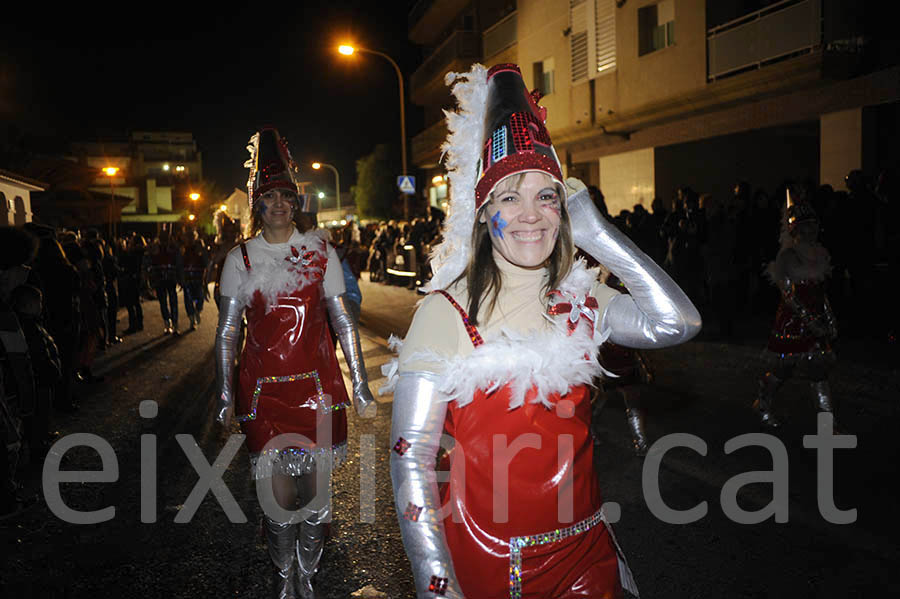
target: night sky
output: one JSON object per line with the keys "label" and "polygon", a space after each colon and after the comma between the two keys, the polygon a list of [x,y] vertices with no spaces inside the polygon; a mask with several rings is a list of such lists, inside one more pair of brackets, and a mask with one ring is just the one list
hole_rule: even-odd
{"label": "night sky", "polygon": [[400,64],[407,88],[407,129],[409,138],[421,129],[421,111],[409,103],[409,78],[420,62],[420,50],[406,39],[409,1],[350,1],[223,4],[197,8],[181,3],[99,5],[80,3],[62,10],[35,3],[40,9],[4,7],[4,31],[0,39],[0,122],[5,136],[10,124],[31,136],[65,142],[124,138],[132,130],[192,131],[203,153],[204,174],[226,192],[246,185],[246,141],[260,125],[274,124],[287,139],[304,178],[333,187],[333,173],[312,171],[307,165],[315,159],[338,167],[345,192],[356,179],[355,162],[380,143],[391,143],[399,157],[399,95],[395,73],[388,61],[373,55],[340,56],[335,47],[344,40],[388,54]]}

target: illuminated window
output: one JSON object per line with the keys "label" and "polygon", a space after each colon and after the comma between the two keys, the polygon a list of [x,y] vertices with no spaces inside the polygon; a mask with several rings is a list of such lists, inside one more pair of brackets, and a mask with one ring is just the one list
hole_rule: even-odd
{"label": "illuminated window", "polygon": [[639,50],[639,55],[642,56],[675,44],[674,23],[675,19],[674,0],[665,0],[655,5],[638,8]]}
{"label": "illuminated window", "polygon": [[555,80],[554,82],[555,68],[554,59],[551,57],[538,62],[533,63],[533,75],[534,87],[540,91],[543,96],[551,95],[555,90]]}

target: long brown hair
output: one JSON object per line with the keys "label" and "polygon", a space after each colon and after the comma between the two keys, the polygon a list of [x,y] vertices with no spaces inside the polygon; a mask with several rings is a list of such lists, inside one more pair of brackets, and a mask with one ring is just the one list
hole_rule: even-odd
{"label": "long brown hair", "polygon": [[[488,301],[488,315],[493,311],[501,286],[501,275],[493,256],[493,247],[487,222],[480,222],[487,205],[492,201],[498,190],[494,189],[477,213],[472,233],[470,259],[465,271],[456,278],[451,285],[465,278],[467,284],[469,297],[467,311],[471,325],[478,325],[478,313],[484,301]],[[544,291],[555,289],[569,273],[574,263],[574,248],[569,217],[564,200],[560,199],[560,218],[559,233],[553,250],[545,264],[548,271],[548,279]],[[510,185],[504,185],[503,191],[513,188],[518,189],[526,173],[509,176]],[[564,198],[564,190],[557,184],[557,191],[560,197]]]}

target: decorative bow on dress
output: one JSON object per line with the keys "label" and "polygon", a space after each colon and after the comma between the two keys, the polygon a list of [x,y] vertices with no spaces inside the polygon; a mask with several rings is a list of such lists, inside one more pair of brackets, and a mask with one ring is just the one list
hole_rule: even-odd
{"label": "decorative bow on dress", "polygon": [[576,329],[579,321],[583,318],[587,319],[590,324],[590,333],[592,338],[596,320],[596,313],[599,307],[597,300],[592,296],[577,296],[570,294],[564,294],[558,290],[553,290],[547,296],[556,296],[563,299],[572,298],[567,302],[559,302],[548,307],[548,314],[553,315],[568,314],[567,323],[568,335],[571,335]]}
{"label": "decorative bow on dress", "polygon": [[306,251],[306,246],[301,246],[302,255],[294,246],[291,246],[291,250],[292,256],[285,257],[285,259],[295,265],[299,264],[305,267],[310,266],[315,255],[315,251]]}

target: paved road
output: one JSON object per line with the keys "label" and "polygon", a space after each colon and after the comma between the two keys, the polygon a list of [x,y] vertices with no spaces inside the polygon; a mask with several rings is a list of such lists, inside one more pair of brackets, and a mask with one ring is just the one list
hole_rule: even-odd
{"label": "paved road", "polygon": [[[772,457],[760,446],[724,453],[726,440],[757,429],[749,411],[761,344],[734,345],[700,340],[675,349],[649,353],[658,380],[643,396],[650,410],[649,434],[654,441],[676,431],[694,435],[706,442],[706,456],[681,447],[665,454],[659,476],[662,499],[673,509],[686,509],[706,501],[709,513],[689,525],[664,524],[647,506],[642,478],[647,463],[631,456],[622,406],[611,399],[595,421],[598,434],[596,456],[605,499],[620,505],[621,519],[616,528],[644,597],[865,597],[896,590],[892,569],[899,560],[891,486],[899,455],[892,433],[897,430],[900,384],[896,366],[865,352],[864,343],[845,355],[832,378],[842,426],[858,435],[858,448],[835,451],[835,503],[839,509],[858,508],[858,522],[847,525],[830,524],[818,513],[815,451],[803,447],[802,435],[814,433],[814,416],[801,383],[789,383],[784,390],[788,427],[779,439],[789,459],[788,523],[736,524],[724,515],[720,493],[730,477],[746,472],[772,470]],[[43,501],[20,518],[0,523],[0,545],[5,562],[0,570],[0,597],[265,597],[269,570],[253,487],[247,479],[247,455],[242,447],[222,477],[248,521],[232,524],[209,493],[188,523],[175,523],[198,477],[174,435],[189,434],[211,463],[229,438],[211,423],[215,307],[208,308],[199,330],[176,338],[163,336],[156,305],[145,303],[148,329],[109,351],[98,363],[98,373],[107,375],[103,384],[81,388],[83,410],[57,422],[62,435],[90,432],[110,442],[120,468],[117,482],[61,485],[61,495],[70,507],[86,511],[115,506],[115,518],[101,524],[69,525],[51,513]],[[323,598],[344,598],[369,585],[395,599],[414,596],[391,502],[388,460],[391,396],[381,397],[375,420],[350,419],[350,460],[335,474],[335,519],[317,585]],[[385,339],[389,333],[404,334],[419,296],[413,291],[363,281],[363,344],[373,390],[379,385],[380,366],[390,358]],[[157,522],[141,523],[141,435],[155,435],[158,482],[155,507],[146,487],[144,506]],[[737,501],[745,510],[759,509],[771,502],[772,485],[760,483],[743,487]],[[66,454],[63,469],[98,470],[102,464],[95,451],[77,447]],[[138,406],[145,400],[158,402],[158,415],[142,419]],[[30,488],[40,492],[40,464],[28,471]]]}

